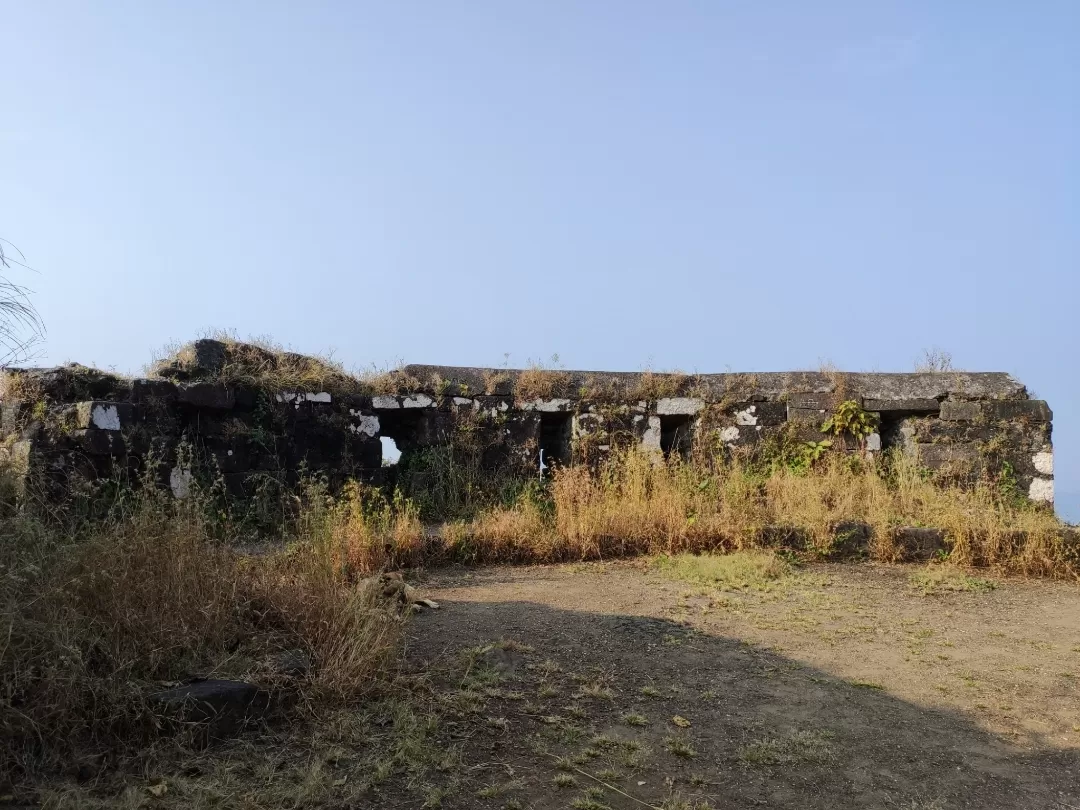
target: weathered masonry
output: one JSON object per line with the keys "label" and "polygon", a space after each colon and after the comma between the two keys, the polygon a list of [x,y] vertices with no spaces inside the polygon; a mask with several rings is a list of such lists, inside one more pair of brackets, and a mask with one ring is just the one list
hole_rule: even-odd
{"label": "weathered masonry", "polygon": [[1051,410],[1044,401],[1030,399],[1024,386],[1005,373],[828,374],[811,372],[695,375],[466,368],[414,365],[366,382],[337,373],[326,388],[287,390],[265,386],[258,377],[239,379],[222,374],[223,347],[214,341],[197,341],[194,361],[182,370],[163,368],[154,378],[129,380],[81,366],[10,371],[2,405],[3,453],[9,465],[57,490],[123,470],[142,473],[151,460],[154,474],[179,497],[189,490],[196,458],[209,462],[232,495],[244,497],[267,475],[293,479],[301,468],[324,474],[333,487],[350,478],[379,482],[394,474],[383,465],[383,442],[391,439],[406,459],[466,435],[485,468],[537,473],[542,465],[593,463],[616,448],[635,444],[659,455],[686,453],[703,442],[717,452],[751,452],[767,441],[822,442],[822,426],[843,403],[853,403],[876,427],[845,448],[841,440],[833,448],[875,454],[894,448],[917,457],[925,467],[968,481],[1004,475],[1032,501],[1052,503],[1054,492]]}

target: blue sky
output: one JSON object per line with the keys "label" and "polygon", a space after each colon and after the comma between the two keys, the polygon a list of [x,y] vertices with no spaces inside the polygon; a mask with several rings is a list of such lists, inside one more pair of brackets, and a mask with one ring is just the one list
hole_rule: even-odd
{"label": "blue sky", "polygon": [[909,370],[924,348],[942,347],[962,368],[1011,371],[1055,408],[1059,506],[1080,520],[1080,316],[1080,4],[1072,2],[555,2],[57,2],[0,0],[4,34],[0,60],[0,233],[20,247],[38,274],[23,275],[48,326],[48,361],[76,360],[136,372],[160,345],[217,326],[274,338],[299,350],[333,350],[350,367],[397,361],[520,365],[558,353],[566,367],[705,371],[815,368],[825,360],[849,370]]}

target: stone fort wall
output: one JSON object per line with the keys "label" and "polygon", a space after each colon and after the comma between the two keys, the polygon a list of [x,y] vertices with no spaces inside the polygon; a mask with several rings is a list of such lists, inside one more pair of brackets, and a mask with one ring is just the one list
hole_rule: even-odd
{"label": "stone fort wall", "polygon": [[[228,348],[216,341],[197,341],[187,364],[163,364],[149,378],[129,379],[81,366],[8,370],[0,413],[0,455],[9,467],[59,493],[118,471],[153,476],[183,498],[194,476],[192,453],[213,467],[231,496],[246,497],[265,476],[292,481],[304,470],[325,475],[332,488],[351,478],[380,484],[393,474],[383,465],[384,438],[391,438],[404,456],[444,445],[465,429],[484,467],[538,472],[541,464],[595,463],[616,448],[636,445],[658,455],[689,453],[694,445],[730,453],[751,453],[770,442],[833,442],[830,451],[859,452],[871,457],[894,448],[919,460],[924,467],[970,482],[1007,473],[1019,491],[1035,502],[1053,503],[1052,411],[1044,401],[1031,399],[1022,384],[1006,373],[822,373],[808,372],[698,375],[472,368],[411,365],[372,381],[331,375],[332,385],[284,390],[253,379],[222,379],[222,366]],[[824,434],[821,428],[844,402],[856,404],[876,428],[856,440]]]}

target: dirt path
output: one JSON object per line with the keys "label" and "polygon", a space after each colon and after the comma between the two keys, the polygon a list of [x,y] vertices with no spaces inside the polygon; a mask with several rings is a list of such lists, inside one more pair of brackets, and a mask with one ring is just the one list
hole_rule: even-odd
{"label": "dirt path", "polygon": [[1072,584],[1009,580],[988,591],[973,579],[971,591],[924,594],[910,583],[911,567],[871,565],[816,566],[761,589],[724,591],[674,580],[644,563],[628,563],[434,572],[422,588],[444,608],[418,616],[410,627],[410,666],[448,673],[434,687],[447,714],[440,733],[446,746],[462,746],[461,782],[441,800],[444,807],[526,808],[793,808],[1080,808],[1080,590]]}

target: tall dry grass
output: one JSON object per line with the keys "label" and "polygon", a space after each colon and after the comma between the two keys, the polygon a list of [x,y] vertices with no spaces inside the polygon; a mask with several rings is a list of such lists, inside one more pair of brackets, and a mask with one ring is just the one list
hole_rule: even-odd
{"label": "tall dry grass", "polygon": [[[378,565],[384,545],[373,540],[378,528],[351,533],[362,521],[340,504],[304,504],[286,549],[263,556],[246,555],[215,539],[217,529],[197,497],[181,503],[148,489],[123,497],[111,516],[100,523],[70,523],[22,514],[0,523],[0,779],[16,780],[63,766],[76,751],[131,752],[155,734],[156,724],[147,697],[166,685],[195,676],[232,677],[270,685],[277,676],[272,661],[285,652],[302,651],[312,662],[307,676],[297,685],[303,705],[332,705],[361,698],[380,685],[399,651],[401,620],[376,603],[375,592],[342,575],[346,561],[362,547],[362,566]],[[382,526],[405,526],[396,516]]]}
{"label": "tall dry grass", "polygon": [[876,464],[841,455],[827,456],[809,472],[779,465],[768,469],[738,459],[722,464],[675,459],[661,460],[637,449],[615,454],[599,468],[576,467],[557,469],[545,501],[523,498],[512,506],[494,508],[449,533],[448,552],[474,560],[543,561],[750,548],[768,545],[779,527],[797,530],[809,539],[810,550],[827,555],[835,544],[837,527],[849,522],[867,523],[874,530],[870,553],[879,560],[896,560],[902,551],[893,540],[896,528],[904,526],[928,526],[943,529],[952,544],[951,558],[961,564],[996,565],[1014,572],[1037,575],[1074,575],[1062,545],[1061,524],[1051,512],[1005,496],[989,483],[969,489],[934,482],[910,459],[898,454]]}

